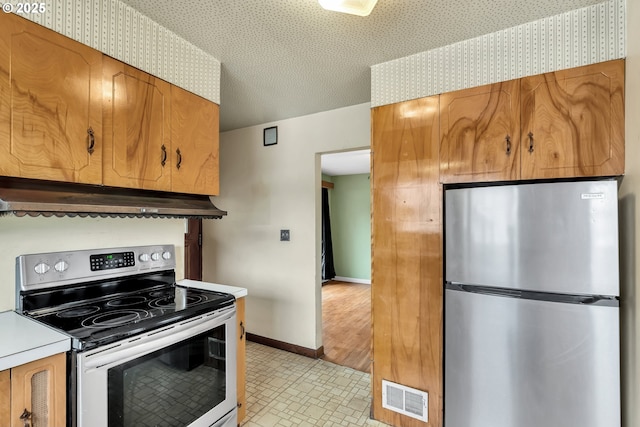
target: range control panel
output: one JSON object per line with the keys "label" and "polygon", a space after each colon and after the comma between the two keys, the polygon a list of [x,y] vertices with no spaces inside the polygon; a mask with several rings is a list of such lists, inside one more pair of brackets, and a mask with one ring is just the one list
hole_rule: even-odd
{"label": "range control panel", "polygon": [[92,271],[113,269],[127,267],[135,266],[135,253],[131,251],[129,252],[112,253],[106,254],[90,255],[90,267]]}
{"label": "range control panel", "polygon": [[113,278],[153,271],[175,270],[175,247],[171,245],[154,245],[149,246],[73,251],[22,255],[16,258],[16,287],[18,292],[84,282],[106,278]]}

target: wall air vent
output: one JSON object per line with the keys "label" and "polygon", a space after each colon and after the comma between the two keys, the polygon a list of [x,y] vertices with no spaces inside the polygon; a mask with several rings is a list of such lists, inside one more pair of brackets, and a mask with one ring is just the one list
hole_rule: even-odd
{"label": "wall air vent", "polygon": [[428,393],[384,380],[382,380],[382,407],[428,423]]}

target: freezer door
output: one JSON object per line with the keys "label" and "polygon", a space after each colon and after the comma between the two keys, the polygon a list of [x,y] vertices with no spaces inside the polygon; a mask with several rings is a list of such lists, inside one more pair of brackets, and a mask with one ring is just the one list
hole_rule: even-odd
{"label": "freezer door", "polygon": [[448,282],[502,287],[559,293],[580,294],[619,295],[618,224],[617,181],[599,181],[543,183],[452,189],[445,191],[445,239],[446,257],[445,275]]}
{"label": "freezer door", "polygon": [[445,294],[445,360],[444,419],[446,427],[585,427],[620,426],[620,381],[618,307],[567,304],[478,294],[446,289]]}

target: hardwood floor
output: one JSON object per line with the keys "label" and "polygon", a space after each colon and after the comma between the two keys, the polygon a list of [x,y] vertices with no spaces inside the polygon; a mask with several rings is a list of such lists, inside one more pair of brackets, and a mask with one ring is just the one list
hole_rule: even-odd
{"label": "hardwood floor", "polygon": [[371,286],[367,284],[361,284],[331,281],[322,286],[322,304],[324,360],[365,372],[370,372],[371,346]]}

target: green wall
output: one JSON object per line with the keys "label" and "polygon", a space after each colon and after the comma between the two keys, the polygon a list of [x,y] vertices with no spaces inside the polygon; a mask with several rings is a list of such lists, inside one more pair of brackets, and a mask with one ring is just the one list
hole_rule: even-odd
{"label": "green wall", "polygon": [[357,175],[334,176],[328,179],[334,183],[334,188],[329,191],[329,197],[333,246],[336,275],[343,277],[371,281],[371,239],[370,206],[370,187],[369,174],[359,174]]}

